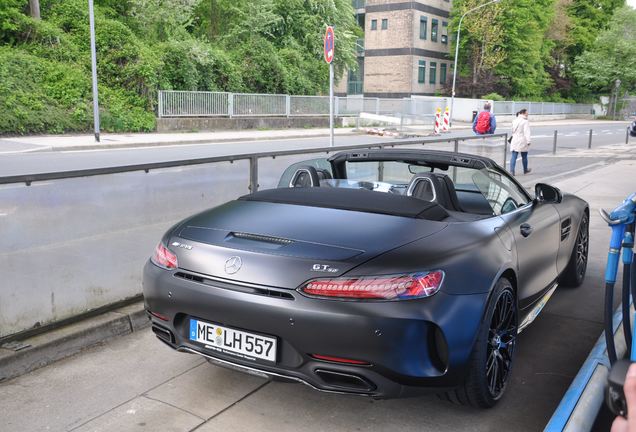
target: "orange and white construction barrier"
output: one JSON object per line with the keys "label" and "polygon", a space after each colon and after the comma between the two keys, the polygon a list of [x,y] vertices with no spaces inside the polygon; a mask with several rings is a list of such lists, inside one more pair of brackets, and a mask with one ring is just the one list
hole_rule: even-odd
{"label": "orange and white construction barrier", "polygon": [[438,107],[436,110],[434,125],[434,135],[438,135],[440,134],[441,124],[442,119],[441,116],[441,108]]}
{"label": "orange and white construction barrier", "polygon": [[442,132],[445,133],[449,133],[450,131],[450,127],[449,123],[450,119],[450,112],[449,107],[446,107],[443,117],[442,124]]}

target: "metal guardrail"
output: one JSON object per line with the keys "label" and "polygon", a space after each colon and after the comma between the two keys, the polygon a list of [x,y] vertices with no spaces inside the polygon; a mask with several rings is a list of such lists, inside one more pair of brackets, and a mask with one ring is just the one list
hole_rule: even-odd
{"label": "metal guardrail", "polygon": [[250,183],[249,190],[253,192],[258,190],[258,159],[309,154],[324,153],[329,154],[349,150],[394,147],[443,143],[453,143],[454,152],[459,152],[459,143],[465,141],[485,140],[495,138],[503,138],[504,155],[503,160],[504,167],[507,156],[507,133],[489,135],[456,137],[429,139],[418,139],[402,140],[398,142],[387,142],[346,146],[311,148],[299,150],[289,150],[272,152],[250,153],[191,159],[183,159],[171,161],[85,169],[10,176],[0,177],[0,184],[25,183],[28,187],[34,182],[84,177],[138,171],[143,171],[147,173],[152,170],[222,162],[231,162],[243,160],[248,160],[250,164]]}
{"label": "metal guardrail", "polygon": [[[251,117],[274,116],[286,117],[305,116],[329,116],[329,96],[302,96],[278,94],[252,94],[221,92],[168,91],[161,90],[158,95],[158,117]],[[448,107],[448,99],[443,97],[384,98],[352,96],[334,98],[335,116],[357,116],[362,112],[378,114],[391,114],[428,115],[435,114],[436,109]],[[528,109],[531,115],[592,114],[592,104],[570,104],[546,102],[504,101],[494,101],[493,112],[499,115],[513,115],[522,108]],[[349,93],[362,93],[363,81],[353,81],[349,83]],[[475,108],[483,106],[483,100],[473,99]]]}

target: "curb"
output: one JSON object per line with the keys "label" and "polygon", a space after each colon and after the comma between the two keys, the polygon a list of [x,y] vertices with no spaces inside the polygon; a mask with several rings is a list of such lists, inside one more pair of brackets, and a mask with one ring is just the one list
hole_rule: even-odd
{"label": "curb", "polygon": [[19,341],[6,344],[0,347],[0,382],[14,378],[78,353],[93,346],[100,344],[114,337],[127,335],[145,328],[150,324],[145,312],[143,300],[130,305],[69,325]]}

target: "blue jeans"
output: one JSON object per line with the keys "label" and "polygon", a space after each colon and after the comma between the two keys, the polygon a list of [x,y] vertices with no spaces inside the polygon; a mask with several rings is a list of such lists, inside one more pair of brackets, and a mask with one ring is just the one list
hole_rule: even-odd
{"label": "blue jeans", "polygon": [[[519,152],[515,151],[512,151],[511,154],[510,167],[510,171],[514,176],[515,172],[516,162]],[[528,152],[521,152],[523,168],[525,174],[528,170]]]}

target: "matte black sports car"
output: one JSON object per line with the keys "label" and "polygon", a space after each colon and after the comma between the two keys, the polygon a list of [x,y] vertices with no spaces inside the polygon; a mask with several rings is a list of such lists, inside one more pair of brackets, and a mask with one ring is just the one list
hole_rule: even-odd
{"label": "matte black sports car", "polygon": [[535,318],[558,285],[581,285],[587,266],[589,208],[585,201],[545,184],[537,184],[533,199],[516,180],[490,159],[466,154],[396,149],[340,152],[328,158],[293,164],[282,176],[279,188],[260,191],[190,217],[168,230],[144,269],[143,289],[154,333],[173,349],[202,355],[214,363],[254,374],[301,382],[323,391],[360,394],[378,398],[408,396],[431,390],[443,393],[452,401],[490,408],[503,396],[513,363],[517,334]]}

